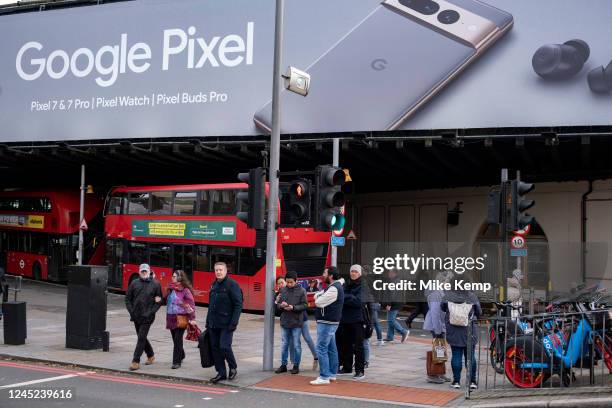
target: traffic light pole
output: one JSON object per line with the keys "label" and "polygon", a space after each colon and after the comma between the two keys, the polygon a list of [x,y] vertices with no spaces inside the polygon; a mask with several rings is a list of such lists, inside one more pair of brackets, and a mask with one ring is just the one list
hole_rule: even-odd
{"label": "traffic light pole", "polygon": [[86,190],[85,181],[85,165],[81,165],[81,175],[80,198],[80,215],[79,224],[78,247],[78,256],[77,265],[83,265],[84,238],[84,232],[81,225],[85,217],[84,213],[85,199],[85,188]]}
{"label": "traffic light pole", "polygon": [[[333,152],[332,164],[335,168],[339,166],[339,146],[340,142],[339,138],[334,138],[333,141]],[[331,265],[337,267],[337,248],[336,246],[332,246],[331,251]]]}
{"label": "traffic light pole", "polygon": [[508,266],[508,231],[507,233],[508,225],[508,199],[507,201],[508,193],[508,169],[502,169],[501,174],[501,184],[502,198],[500,204],[502,208],[501,215],[501,237],[502,241],[501,245],[502,251],[502,269],[501,273],[502,277],[502,286],[503,291],[500,295],[500,301],[506,301],[508,290],[507,282],[508,272],[507,270]]}
{"label": "traffic light pole", "polygon": [[263,371],[271,371],[273,367],[274,339],[274,304],[273,291],[275,283],[277,235],[279,184],[280,147],[280,113],[281,75],[283,31],[284,0],[276,0],[275,32],[274,55],[273,82],[272,117],[271,140],[270,144],[269,191],[267,226],[267,238],[265,294],[264,331],[263,364]]}

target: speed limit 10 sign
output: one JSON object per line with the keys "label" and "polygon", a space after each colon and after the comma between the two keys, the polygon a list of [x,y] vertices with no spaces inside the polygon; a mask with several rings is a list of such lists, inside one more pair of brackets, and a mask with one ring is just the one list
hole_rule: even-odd
{"label": "speed limit 10 sign", "polygon": [[526,247],[526,241],[524,237],[517,235],[516,235],[512,237],[511,242],[511,247],[515,249],[521,249]]}

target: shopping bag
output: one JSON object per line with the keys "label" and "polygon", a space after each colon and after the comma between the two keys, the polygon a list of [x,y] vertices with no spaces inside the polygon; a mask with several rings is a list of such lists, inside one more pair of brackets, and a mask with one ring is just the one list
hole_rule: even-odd
{"label": "shopping bag", "polygon": [[434,338],[432,346],[433,359],[434,363],[443,363],[448,360],[447,347],[446,343],[444,338]]}
{"label": "shopping bag", "polygon": [[433,352],[428,350],[427,355],[427,365],[426,367],[427,371],[427,375],[431,377],[440,376],[445,374],[445,363],[435,363],[433,360]]}
{"label": "shopping bag", "polygon": [[198,347],[200,352],[201,364],[203,368],[207,368],[213,366],[214,364],[211,347],[210,336],[208,330],[204,330],[200,335],[198,341]]}
{"label": "shopping bag", "polygon": [[187,329],[187,331],[186,340],[191,341],[199,341],[199,337],[201,333],[201,331],[197,325],[195,324],[190,324]]}

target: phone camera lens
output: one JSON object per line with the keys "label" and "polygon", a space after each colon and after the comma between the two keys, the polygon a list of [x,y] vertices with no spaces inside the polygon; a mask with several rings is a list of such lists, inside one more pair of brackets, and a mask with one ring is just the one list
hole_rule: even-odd
{"label": "phone camera lens", "polygon": [[399,0],[400,4],[404,6],[426,15],[432,15],[438,12],[440,8],[439,4],[434,1],[430,0]]}
{"label": "phone camera lens", "polygon": [[453,10],[444,10],[438,14],[437,18],[440,23],[447,24],[452,24],[458,21],[460,17],[460,15],[457,11]]}

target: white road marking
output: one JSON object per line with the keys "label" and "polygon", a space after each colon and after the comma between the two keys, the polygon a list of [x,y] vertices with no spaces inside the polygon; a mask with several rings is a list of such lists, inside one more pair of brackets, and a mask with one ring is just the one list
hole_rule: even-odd
{"label": "white road marking", "polygon": [[41,383],[60,380],[71,378],[73,378],[79,376],[78,374],[70,374],[68,375],[58,376],[25,382],[12,384],[1,386],[0,385],[0,389],[14,388],[26,386]]}
{"label": "white road marking", "polygon": [[201,399],[206,400],[212,400],[212,398],[210,397],[204,397]]}
{"label": "white road marking", "polygon": [[175,407],[173,408],[180,408],[184,407],[184,405],[180,405],[178,404],[173,406]]}
{"label": "white road marking", "polygon": [[228,392],[232,393],[237,393],[240,391],[234,390],[232,390]]}

